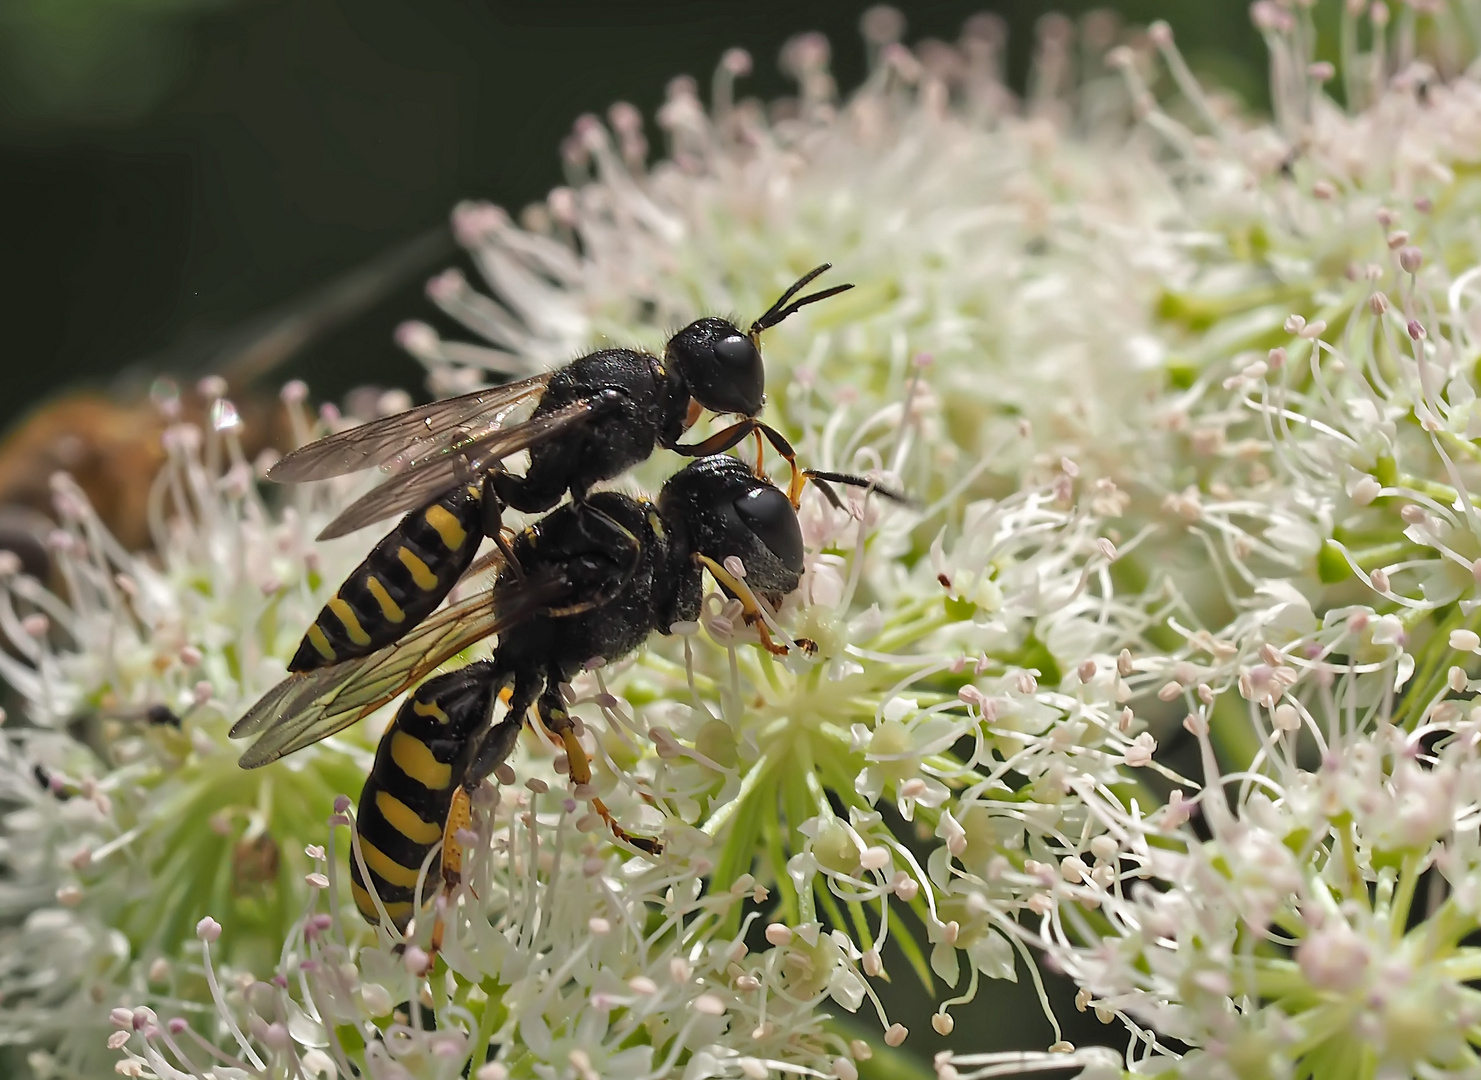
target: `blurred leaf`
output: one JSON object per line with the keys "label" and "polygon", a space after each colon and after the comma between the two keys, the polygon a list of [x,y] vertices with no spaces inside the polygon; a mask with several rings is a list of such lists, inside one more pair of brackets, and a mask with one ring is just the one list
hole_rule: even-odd
{"label": "blurred leaf", "polygon": [[7,0],[0,8],[0,91],[12,120],[76,124],[120,124],[137,119],[162,99],[186,70],[191,41],[187,30],[192,20],[230,5],[235,0]]}

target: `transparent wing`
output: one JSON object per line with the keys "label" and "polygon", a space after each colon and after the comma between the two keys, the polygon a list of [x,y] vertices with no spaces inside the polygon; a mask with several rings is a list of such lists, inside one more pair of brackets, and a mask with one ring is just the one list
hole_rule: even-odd
{"label": "transparent wing", "polygon": [[574,600],[574,588],[559,569],[549,567],[544,574],[532,575],[503,585],[496,594],[490,589],[446,608],[387,649],[328,668],[291,675],[265,694],[229,732],[234,739],[263,732],[238,760],[242,768],[256,768],[321,740],[357,722],[408,689],[458,653],[490,635],[506,632],[540,613]]}
{"label": "transparent wing", "polygon": [[501,421],[500,415],[543,390],[550,378],[549,372],[528,379],[422,405],[324,438],[289,453],[269,469],[268,478],[276,482],[294,483],[340,476],[401,459],[421,460],[474,438]]}
{"label": "transparent wing", "polygon": [[422,507],[457,484],[470,481],[503,458],[551,439],[585,422],[601,399],[593,396],[516,425],[498,429],[443,453],[427,457],[394,475],[347,507],[318,534],[319,541],[333,539],[389,517]]}

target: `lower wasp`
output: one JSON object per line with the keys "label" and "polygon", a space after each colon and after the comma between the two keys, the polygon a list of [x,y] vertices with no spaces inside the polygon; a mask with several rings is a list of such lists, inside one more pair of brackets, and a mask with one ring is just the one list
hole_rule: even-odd
{"label": "lower wasp", "polygon": [[[261,732],[241,758],[242,767],[257,768],[351,725],[425,678],[403,703],[381,740],[360,801],[353,877],[356,905],[372,923],[385,918],[403,929],[414,913],[414,891],[421,868],[440,842],[444,882],[455,884],[462,851],[454,836],[467,814],[467,794],[508,758],[531,706],[543,727],[566,751],[570,779],[579,786],[590,782],[590,763],[559,690],[593,657],[617,660],[640,646],[650,634],[699,617],[705,571],[737,600],[766,648],[781,655],[790,650],[767,632],[765,609],[798,588],[805,553],[800,527],[789,497],[738,459],[718,456],[698,460],[668,479],[655,502],[606,491],[557,509],[513,539],[509,551],[520,572],[504,567],[491,588],[444,609],[389,648],[335,665],[291,675],[263,697],[231,731],[234,738]],[[436,668],[479,640],[497,633],[499,640],[491,658],[427,680]],[[598,799],[592,804],[619,839],[653,855],[660,852],[658,840],[628,834]],[[867,486],[861,478],[827,474],[827,479]],[[744,568],[743,579],[725,566],[734,557]]]}

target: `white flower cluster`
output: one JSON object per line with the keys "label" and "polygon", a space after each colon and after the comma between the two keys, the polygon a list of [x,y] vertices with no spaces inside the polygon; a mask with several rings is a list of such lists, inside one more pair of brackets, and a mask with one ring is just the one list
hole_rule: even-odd
{"label": "white flower cluster", "polygon": [[[338,903],[345,885],[333,845],[306,849],[319,868],[307,880],[328,895],[329,912],[309,911],[285,944],[279,974],[268,984],[246,976],[228,984],[213,972],[209,950],[224,928],[209,917],[197,926],[228,1050],[214,1048],[180,1017],[163,1020],[149,1007],[114,1009],[112,1047],[124,1049],[120,1072],[171,1078],[199,1073],[198,1062],[216,1061],[247,1076],[265,1069],[315,1076],[458,1077],[471,1062],[480,1080],[504,1077],[515,1071],[582,1076],[761,1075],[771,1066],[798,1072],[797,1059],[823,1062],[844,1076],[869,1048],[824,1034],[816,1006],[830,995],[842,1001],[855,990],[841,970],[847,939],[815,933],[788,951],[784,970],[776,971],[778,955],[751,957],[743,937],[755,917],[731,919],[745,901],[762,902],[768,891],[746,875],[724,890],[704,888],[702,860],[677,860],[667,865],[624,860],[610,845],[594,842],[573,798],[551,789],[557,775],[549,760],[531,764],[522,788],[482,791],[476,828],[465,838],[474,857],[465,867],[463,905],[438,900],[438,917],[449,920],[435,967],[427,951],[390,931],[377,946],[349,947],[363,927],[341,924]],[[348,825],[349,799],[340,800],[331,825]],[[781,992],[757,993],[762,982],[777,984]]]}
{"label": "white flower cluster", "polygon": [[[870,1050],[827,1029],[825,1007],[873,1010],[890,1047],[908,1038],[874,992],[892,939],[920,975],[959,987],[932,1022],[944,1034],[985,977],[1039,979],[1016,922],[1042,900],[1040,863],[1086,842],[1090,820],[1065,784],[1071,775],[1115,785],[1126,761],[1145,763],[1154,744],[1122,702],[1152,675],[1129,666],[1167,598],[1118,585],[1114,565],[1147,538],[1115,524],[1131,501],[1116,481],[1142,453],[1160,371],[1148,319],[1159,263],[1179,257],[1175,238],[1156,253],[1140,240],[1176,205],[1149,138],[1115,149],[1064,138],[1053,90],[1023,119],[997,80],[995,24],[973,21],[959,51],[917,55],[896,44],[898,17],[875,11],[866,23],[876,72],[842,109],[834,101],[821,39],[797,40],[783,56],[804,96],[773,122],[731,90],[747,59],[733,51],[722,60],[711,114],[682,80],[659,118],[674,142],[669,160],[646,171],[637,114],[619,106],[609,129],[584,119],[567,150],[574,181],[518,227],[491,207],[461,206],[454,220],[495,297],[449,272],[428,289],[438,304],[492,341],[492,348],[442,340],[426,325],[400,331],[441,392],[556,363],[600,335],[661,348],[658,328],[723,304],[759,312],[799,262],[834,257],[860,287],[767,335],[768,375],[789,432],[808,466],[866,472],[913,496],[908,508],[856,491],[841,512],[810,492],[801,511],[809,558],[803,586],[778,615],[777,634],[815,640],[817,656],[779,661],[753,647],[734,603],[710,596],[698,624],[620,664],[596,666],[570,688],[598,766],[595,788],[631,829],[663,836],[664,856],[622,862],[537,748],[527,744],[510,764],[528,791],[508,788],[476,818],[482,871],[439,910],[447,924],[437,966],[428,971],[427,930],[360,949],[334,898],[285,945],[275,990],[220,984],[232,1068],[369,1069],[373,1075],[484,1073],[752,1076],[775,1070],[851,1077]],[[119,1019],[125,1068],[141,1073],[195,1072],[171,1046],[172,1021],[136,1011]],[[1095,85],[1126,104],[1123,80],[1106,70]],[[650,485],[673,462],[655,458],[636,482]],[[1070,46],[1057,22],[1045,49]],[[1095,293],[1093,312],[1071,302]]]}
{"label": "white flower cluster", "polygon": [[[699,622],[620,664],[594,665],[569,690],[597,765],[594,789],[632,829],[663,837],[661,858],[624,857],[561,779],[560,761],[530,739],[474,814],[466,885],[437,903],[444,944],[430,957],[427,926],[371,944],[341,904],[342,862],[310,832],[269,834],[311,844],[306,905],[264,982],[213,967],[211,947],[240,933],[233,923],[201,922],[203,990],[115,1011],[120,1070],[142,1076],[236,1075],[524,1078],[833,1076],[853,1080],[871,1051],[827,1026],[827,1010],[870,1008],[889,1047],[909,1039],[876,992],[885,975],[951,986],[931,1025],[951,1038],[985,978],[1040,983],[1040,963],[1077,981],[1077,1005],[1129,1033],[1125,1055],[1094,1047],[940,1056],[941,1080],[1053,1071],[1199,1077],[1477,1075],[1481,787],[1473,706],[1481,649],[1476,391],[1481,84],[1462,72],[1481,30],[1481,4],[1345,3],[1340,11],[1344,110],[1325,94],[1311,2],[1260,0],[1252,14],[1271,46],[1274,122],[1247,122],[1192,80],[1164,25],[1131,35],[1105,17],[1043,20],[1027,98],[1003,88],[999,24],[973,19],[956,45],[902,46],[903,18],[886,8],[865,15],[870,77],[840,101],[821,38],[796,38],[782,54],[799,96],[767,109],[734,93],[751,60],[738,50],[723,56],[705,109],[693,81],[677,80],[658,118],[669,153],[650,167],[642,118],[627,105],[579,122],[565,152],[572,182],[515,222],[494,207],[460,206],[454,221],[491,293],[450,272],[431,283],[432,299],[489,343],[473,346],[412,323],[399,334],[442,392],[559,363],[600,337],[661,349],[662,329],[718,307],[757,313],[801,270],[829,258],[859,286],[766,334],[774,415],[808,465],[867,473],[913,496],[909,507],[854,491],[844,513],[810,492],[802,508],[808,572],[774,632],[816,641],[817,655],[778,660],[755,648],[734,604],[711,595]],[[675,460],[657,456],[633,481],[649,491]],[[187,1023],[190,1000],[219,1007]]]}
{"label": "white flower cluster", "polygon": [[[1201,459],[1196,483],[1167,502],[1201,541],[1217,579],[1185,633],[1185,674],[1160,693],[1200,746],[1201,791],[1175,795],[1153,815],[1134,801],[1082,787],[1085,805],[1106,830],[1103,878],[1067,866],[1034,942],[1082,987],[1079,1004],[1130,1027],[1138,1070],[1192,1076],[1474,1075],[1481,1067],[1477,1046],[1476,947],[1477,719],[1473,703],[1481,523],[1471,489],[1478,486],[1474,287],[1481,255],[1469,224],[1472,187],[1459,173],[1481,148],[1475,113],[1481,86],[1465,76],[1445,78],[1414,54],[1417,33],[1445,37],[1475,6],[1403,5],[1392,37],[1386,7],[1347,6],[1344,42],[1351,51],[1361,22],[1376,51],[1344,55],[1348,97],[1366,107],[1344,113],[1319,91],[1331,68],[1313,61],[1310,12],[1269,2],[1253,10],[1272,47],[1278,126],[1239,132],[1217,122],[1188,164],[1226,237],[1261,231],[1266,251],[1258,261],[1215,249],[1168,306],[1188,320],[1214,310],[1228,328],[1173,415]],[[1190,149],[1199,140],[1154,109],[1146,120]],[[1207,600],[1220,593],[1229,613],[1215,625]]]}
{"label": "white flower cluster", "polygon": [[[7,1013],[0,1040],[30,1060],[2,1059],[37,1076],[96,1076],[108,1070],[106,1006],[125,993],[191,1000],[197,975],[173,962],[197,919],[211,909],[240,927],[232,956],[245,964],[270,961],[296,916],[305,860],[277,840],[317,830],[336,793],[359,783],[369,756],[351,742],[302,763],[289,779],[242,773],[225,731],[245,706],[284,674],[284,657],[331,587],[361,554],[356,540],[321,552],[312,541],[335,496],[304,492],[278,513],[264,504],[240,442],[240,419],[218,378],[199,388],[207,404],[205,429],[180,419],[178,398],[164,394],[166,464],[149,498],[153,554],[123,551],[69,476],[52,479],[59,525],[50,537],[51,585],[24,574],[13,555],[0,552],[0,674],[22,703],[23,720],[0,729],[0,796],[7,808],[0,829],[0,992]],[[301,384],[290,384],[284,400],[301,439],[309,438]]]}

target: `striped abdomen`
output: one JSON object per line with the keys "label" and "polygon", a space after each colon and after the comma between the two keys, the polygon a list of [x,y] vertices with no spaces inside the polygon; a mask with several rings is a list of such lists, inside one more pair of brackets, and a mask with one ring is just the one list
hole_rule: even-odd
{"label": "striped abdomen", "polygon": [[[485,665],[473,665],[426,681],[406,699],[380,741],[371,773],[362,791],[355,828],[361,853],[374,888],[392,922],[403,931],[414,913],[416,880],[430,851],[441,839],[453,797],[461,783],[470,740],[481,731],[489,715],[495,686]],[[381,921],[357,860],[351,855],[352,897],[363,916],[374,925]],[[424,901],[435,895],[441,881],[436,865],[430,868],[422,889]]]}
{"label": "striped abdomen", "polygon": [[456,487],[427,507],[408,514],[365,558],[316,617],[288,667],[295,672],[324,667],[368,654],[391,644],[422,621],[439,605],[475,557],[483,536],[482,488],[478,483]]}

